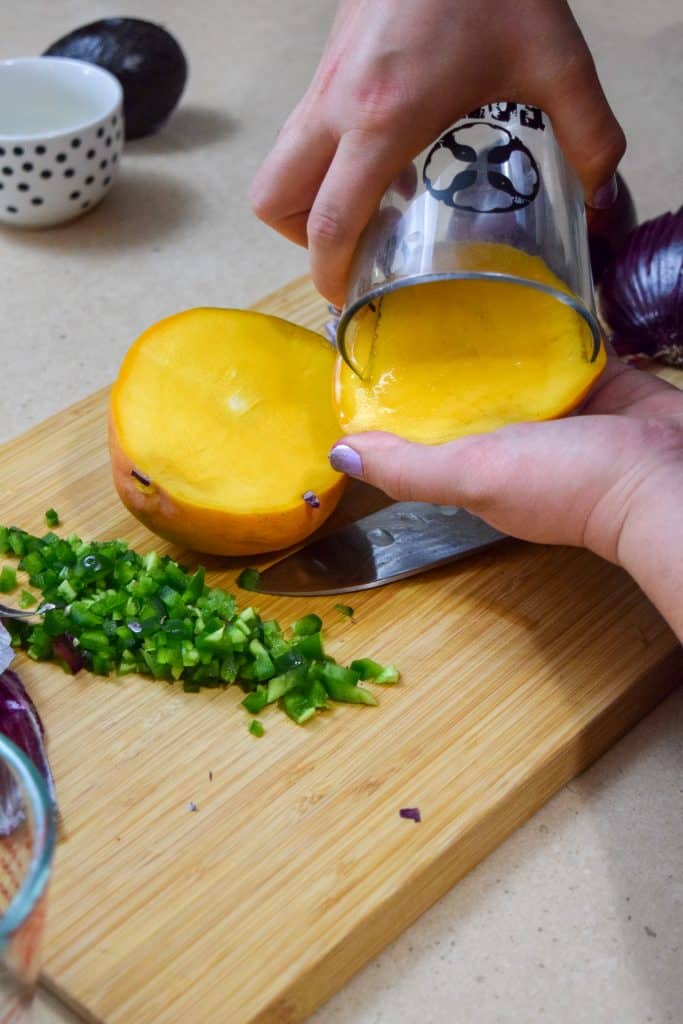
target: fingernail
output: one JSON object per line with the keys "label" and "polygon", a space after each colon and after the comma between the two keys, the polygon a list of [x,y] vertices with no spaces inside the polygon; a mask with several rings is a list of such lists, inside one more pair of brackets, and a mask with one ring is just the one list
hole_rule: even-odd
{"label": "fingernail", "polygon": [[345,444],[337,444],[332,449],[329,456],[330,463],[335,470],[353,477],[362,479],[363,475],[363,466],[361,457],[354,449]]}
{"label": "fingernail", "polygon": [[613,205],[617,198],[618,194],[618,187],[616,175],[613,175],[607,183],[598,188],[588,202],[588,204],[591,208],[600,210],[609,208]]}

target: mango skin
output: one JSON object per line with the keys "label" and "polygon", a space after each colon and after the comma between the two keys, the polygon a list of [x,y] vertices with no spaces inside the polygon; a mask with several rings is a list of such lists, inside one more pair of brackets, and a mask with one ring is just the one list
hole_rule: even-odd
{"label": "mango skin", "polygon": [[[339,433],[332,405],[331,384],[335,355],[323,337],[276,317],[245,310],[199,308],[175,314],[149,327],[129,348],[111,392],[108,432],[110,459],[115,487],[124,506],[152,532],[178,545],[200,553],[231,556],[256,555],[293,546],[308,537],[332,514],[344,492],[347,478],[331,469],[326,455]],[[313,509],[302,497],[312,487],[320,504]],[[169,408],[180,412],[169,422]],[[215,464],[226,468],[211,476]],[[207,436],[212,444],[201,447]]]}
{"label": "mango skin", "polygon": [[226,556],[239,556],[261,554],[293,546],[306,539],[334,512],[345,490],[348,478],[341,476],[333,486],[317,496],[320,502],[320,508],[312,508],[303,500],[290,508],[266,513],[237,514],[231,511],[197,507],[176,498],[151,482],[150,488],[144,486],[131,474],[135,467],[120,445],[115,425],[110,414],[108,437],[114,485],[121,500],[127,509],[154,534],[185,548],[207,554]]}

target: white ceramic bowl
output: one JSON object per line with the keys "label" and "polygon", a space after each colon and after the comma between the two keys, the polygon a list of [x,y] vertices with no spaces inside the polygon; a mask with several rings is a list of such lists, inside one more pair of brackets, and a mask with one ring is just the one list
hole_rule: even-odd
{"label": "white ceramic bowl", "polygon": [[27,57],[0,61],[0,222],[10,225],[34,228],[52,226],[78,217],[96,205],[111,188],[117,172],[124,141],[121,86],[115,76],[101,68],[81,61],[55,57]]}

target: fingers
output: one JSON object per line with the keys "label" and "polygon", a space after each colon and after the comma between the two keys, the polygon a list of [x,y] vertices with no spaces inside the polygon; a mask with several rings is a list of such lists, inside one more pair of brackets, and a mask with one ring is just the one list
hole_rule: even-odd
{"label": "fingers", "polygon": [[[387,433],[371,432],[344,439],[331,450],[331,461],[334,468],[372,484],[398,500],[421,500],[447,504],[478,504],[497,488],[496,475],[501,471],[495,467],[501,460],[495,435],[479,435],[442,445],[430,447],[412,443]],[[470,472],[476,463],[477,473]]]}
{"label": "fingers", "polygon": [[[362,129],[353,129],[342,135],[334,158],[322,183],[308,220],[308,239],[312,277],[319,291],[330,301],[343,306],[349,267],[361,233],[377,208],[384,193],[395,177],[404,172],[407,158],[402,132],[378,133]],[[409,187],[405,177],[404,187]]]}
{"label": "fingers", "polygon": [[518,424],[489,434],[470,436],[441,446],[421,446],[387,434],[369,433],[346,438],[333,448],[330,459],[334,467],[378,487],[397,500],[417,500],[463,506],[500,530],[520,538],[542,543],[583,544],[589,516],[620,470],[615,452],[631,441],[626,419],[600,416],[542,423]]}
{"label": "fingers", "polygon": [[582,182],[587,203],[599,209],[610,207],[617,197],[616,169],[626,149],[625,136],[603,92],[592,56],[578,27],[568,12],[571,25],[563,33],[557,44],[556,60],[544,62],[544,71],[535,84],[538,91],[533,101],[549,114],[560,146]]}
{"label": "fingers", "polygon": [[307,244],[307,223],[310,210],[334,155],[337,142],[332,132],[316,121],[306,120],[301,107],[293,114],[283,128],[275,145],[259,169],[250,187],[249,198],[253,210],[260,219],[289,239],[303,246]]}

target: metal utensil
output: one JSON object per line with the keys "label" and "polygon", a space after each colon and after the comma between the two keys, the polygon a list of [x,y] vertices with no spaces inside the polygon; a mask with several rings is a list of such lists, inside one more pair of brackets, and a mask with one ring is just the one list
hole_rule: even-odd
{"label": "metal utensil", "polygon": [[27,609],[18,609],[0,604],[0,619],[6,618],[13,619],[25,619],[30,617],[43,615],[47,612],[61,606],[46,601],[35,608]]}
{"label": "metal utensil", "polygon": [[462,508],[415,502],[398,502],[310,543],[260,573],[260,591],[274,595],[307,596],[338,594],[377,587],[459,559],[497,544],[507,537]]}

